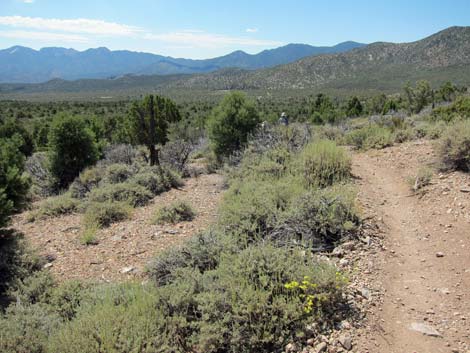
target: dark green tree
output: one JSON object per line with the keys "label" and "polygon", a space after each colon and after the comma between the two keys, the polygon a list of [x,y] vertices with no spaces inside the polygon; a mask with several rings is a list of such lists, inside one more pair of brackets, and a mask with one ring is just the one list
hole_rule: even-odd
{"label": "dark green tree", "polygon": [[352,96],[348,101],[346,107],[346,115],[350,117],[357,117],[361,115],[363,111],[363,107],[360,101],[357,96]]}
{"label": "dark green tree", "polygon": [[408,109],[410,113],[418,113],[427,105],[434,102],[434,93],[431,87],[429,82],[425,80],[422,80],[417,82],[414,88],[408,82],[404,87],[406,102],[407,100]]}
{"label": "dark green tree", "polygon": [[23,175],[24,167],[24,156],[20,151],[23,141],[19,135],[15,135],[10,139],[4,138],[0,138],[0,228],[5,226],[11,213],[21,210],[27,202],[27,194],[29,189],[30,183],[29,179]]}
{"label": "dark green tree", "polygon": [[61,189],[67,187],[79,174],[84,168],[93,164],[98,160],[98,151],[94,139],[93,133],[88,129],[84,120],[78,117],[66,115],[59,115],[54,120],[50,129],[48,140],[49,140],[51,169],[52,173],[57,180],[57,186]]}
{"label": "dark green tree", "polygon": [[4,138],[11,139],[14,135],[18,135],[21,139],[21,143],[19,147],[20,151],[26,156],[30,156],[33,152],[34,148],[33,140],[30,134],[23,126],[18,119],[10,118],[1,123],[0,124],[0,138]]}
{"label": "dark green tree", "polygon": [[222,101],[212,112],[208,120],[208,132],[216,155],[219,159],[228,156],[235,151],[240,149],[246,142],[250,133],[256,128],[260,121],[260,119],[253,102],[249,100],[243,92],[233,92],[224,97]]}
{"label": "dark green tree", "polygon": [[164,145],[168,140],[167,134],[169,124],[180,120],[181,116],[176,105],[172,100],[156,95],[149,95],[139,102],[134,102],[131,108],[129,122],[131,139],[134,144],[141,144],[146,146],[149,151],[149,160],[151,165],[159,165],[159,158],[157,144]]}
{"label": "dark green tree", "polygon": [[444,101],[447,102],[453,101],[455,99],[457,91],[457,87],[450,82],[446,82],[439,88],[438,93],[439,98]]}

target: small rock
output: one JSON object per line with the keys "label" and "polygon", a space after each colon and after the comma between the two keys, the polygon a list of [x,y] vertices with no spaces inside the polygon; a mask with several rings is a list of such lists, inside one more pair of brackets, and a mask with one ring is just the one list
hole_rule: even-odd
{"label": "small rock", "polygon": [[307,340],[307,345],[314,347],[312,346],[314,346],[316,341],[315,340],[314,338],[311,338]]}
{"label": "small rock", "polygon": [[134,271],[135,268],[131,266],[127,267],[125,267],[120,270],[120,273],[124,274],[129,273],[133,271]]}
{"label": "small rock", "polygon": [[346,335],[341,335],[338,340],[341,345],[344,349],[348,350],[348,351],[352,349],[352,341],[351,337]]}
{"label": "small rock", "polygon": [[351,325],[348,321],[344,320],[340,322],[339,327],[340,329],[344,329],[347,330],[351,329]]}
{"label": "small rock", "polygon": [[343,259],[340,260],[339,263],[341,266],[345,266],[349,265],[349,261],[348,260],[343,258]]}
{"label": "small rock", "polygon": [[290,343],[286,345],[285,350],[286,353],[293,353],[298,351],[297,347],[294,343]]}
{"label": "small rock", "polygon": [[461,188],[460,191],[464,193],[470,193],[470,188]]}
{"label": "small rock", "polygon": [[341,257],[345,254],[345,250],[340,246],[337,247],[333,249],[335,250],[332,251],[332,255],[334,256]]}
{"label": "small rock", "polygon": [[364,298],[368,300],[370,299],[371,293],[370,295],[370,290],[367,288],[364,287],[360,289],[360,295]]}
{"label": "small rock", "polygon": [[327,348],[327,344],[324,342],[319,343],[316,347],[315,345],[315,353],[318,353],[325,352]]}
{"label": "small rock", "polygon": [[435,337],[442,337],[440,333],[433,327],[427,324],[423,323],[415,323],[417,322],[410,324],[410,329],[414,331],[419,332],[425,335]]}
{"label": "small rock", "polygon": [[442,252],[437,252],[436,255],[436,257],[444,257],[444,253]]}
{"label": "small rock", "polygon": [[47,263],[42,267],[45,269],[52,267],[54,265],[50,262],[48,263]]}

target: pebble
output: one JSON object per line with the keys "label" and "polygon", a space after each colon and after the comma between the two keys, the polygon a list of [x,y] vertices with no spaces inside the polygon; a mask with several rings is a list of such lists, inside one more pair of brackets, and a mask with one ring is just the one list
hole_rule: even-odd
{"label": "pebble", "polygon": [[442,252],[437,252],[436,255],[436,257],[444,257],[444,253]]}
{"label": "pebble", "polygon": [[324,342],[319,343],[316,347],[315,345],[315,349],[314,352],[317,353],[325,352],[327,348],[327,344]]}
{"label": "pebble", "polygon": [[349,336],[344,335],[340,336],[338,340],[341,345],[344,349],[348,350],[348,351],[352,349],[352,341],[350,336]]}

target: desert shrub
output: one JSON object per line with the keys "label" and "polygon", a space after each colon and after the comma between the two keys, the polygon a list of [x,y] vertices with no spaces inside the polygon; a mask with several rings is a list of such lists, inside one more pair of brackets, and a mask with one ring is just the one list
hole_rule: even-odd
{"label": "desert shrub", "polygon": [[208,231],[194,236],[178,247],[169,248],[158,255],[155,259],[151,261],[147,268],[147,272],[156,284],[160,286],[173,282],[178,275],[177,271],[182,268],[194,268],[202,273],[206,271],[215,269],[220,261],[220,257],[222,253],[233,253],[239,251],[239,247],[236,243],[234,238],[230,236],[226,236],[221,233],[213,231]]}
{"label": "desert shrub", "polygon": [[326,124],[328,125],[317,126],[315,129],[315,138],[318,139],[325,139],[334,141],[337,143],[341,143],[344,137],[345,133],[345,132],[344,128],[337,126]]}
{"label": "desert shrub", "polygon": [[0,230],[0,307],[3,305],[2,300],[8,291],[14,291],[18,283],[34,272],[40,270],[45,261],[32,251],[26,242],[23,235],[12,230]]}
{"label": "desert shrub", "polygon": [[46,303],[59,315],[62,320],[69,321],[75,317],[80,307],[80,305],[88,296],[88,291],[91,286],[78,281],[68,281],[56,286],[50,288]]}
{"label": "desert shrub", "polygon": [[[93,224],[89,225],[87,225],[80,236],[80,243],[83,245],[97,245],[98,241],[96,235],[98,226]],[[112,216],[108,214],[109,215],[103,216],[109,218],[105,221],[108,222],[114,223],[114,219],[110,221],[109,217],[114,217]]]}
{"label": "desert shrub", "polygon": [[41,302],[45,302],[49,297],[49,291],[55,284],[55,283],[51,275],[48,271],[36,271],[18,282],[15,289],[12,294],[15,298],[17,302],[24,304],[33,304]]}
{"label": "desert shrub", "polygon": [[67,353],[75,353],[77,348],[80,347],[80,352],[107,352],[111,353],[152,351],[153,352],[164,352],[158,349],[161,344],[157,332],[159,322],[164,322],[164,318],[156,304],[156,292],[150,288],[134,284],[106,286],[98,287],[86,302],[81,305],[75,319],[65,324],[61,325],[60,329],[53,333],[49,339],[48,352]]}
{"label": "desert shrub", "polygon": [[337,146],[333,141],[325,140],[321,140],[310,144],[305,147],[300,154],[296,162],[299,173],[308,187],[324,187],[329,186],[335,183],[345,181],[350,177],[351,171],[351,161],[346,151],[342,148]]}
{"label": "desert shrub", "polygon": [[335,187],[327,189],[313,190],[305,194],[300,196],[291,202],[291,207],[282,214],[275,229],[269,234],[269,238],[274,240],[279,243],[284,244],[300,243],[309,246],[309,248],[319,251],[331,250],[337,243],[349,236],[353,235],[361,222],[354,204],[354,192],[346,187]]}
{"label": "desert shrub", "polygon": [[52,333],[60,326],[61,322],[60,318],[50,308],[40,305],[23,305],[19,304],[10,307],[4,317],[0,317],[0,326],[3,330],[0,330],[0,351],[4,353],[16,353],[20,352],[37,353],[44,353],[48,352],[47,343]]}
{"label": "desert shrub", "polygon": [[72,198],[69,194],[64,194],[62,195],[48,198],[41,202],[37,210],[31,211],[28,217],[28,221],[33,221],[38,219],[42,219],[56,217],[73,213],[77,211],[79,207],[80,203],[77,199]]}
{"label": "desert shrub", "polygon": [[212,143],[215,154],[218,158],[227,157],[233,152],[241,149],[247,141],[249,134],[254,131],[259,122],[259,117],[257,112],[253,103],[249,101],[243,93],[239,92],[236,92],[226,95],[219,106],[214,109],[208,121],[208,129],[209,137]]}
{"label": "desert shrub", "polygon": [[125,182],[127,180],[134,174],[134,170],[129,166],[125,164],[112,164],[107,166],[105,170],[104,178],[103,183],[109,183],[113,184]]}
{"label": "desert shrub", "polygon": [[103,179],[105,174],[105,169],[101,166],[95,166],[87,168],[81,172],[79,176],[73,181],[69,188],[69,192],[73,198],[81,199],[85,198],[90,191],[98,186]]}
{"label": "desert shrub", "polygon": [[91,165],[96,162],[98,155],[98,150],[95,144],[92,132],[88,129],[84,120],[78,117],[59,115],[54,120],[49,135],[51,171],[57,180],[57,184],[59,188],[65,188],[75,179],[84,168]]}
{"label": "desert shrub", "polygon": [[55,181],[50,171],[49,160],[46,152],[37,152],[32,155],[26,160],[25,167],[25,171],[30,177],[32,181],[32,193],[39,196],[45,197],[50,196],[54,194],[54,185]]}
{"label": "desert shrub", "polygon": [[168,206],[164,206],[158,209],[157,210],[154,217],[152,222],[158,224],[170,223],[175,224],[184,221],[191,221],[195,216],[195,212],[189,204],[183,201],[178,201]]}
{"label": "desert shrub", "polygon": [[450,126],[441,138],[438,147],[438,153],[443,169],[448,170],[459,170],[467,172],[470,171],[470,120],[466,120],[453,124],[455,125]]}
{"label": "desert shrub", "polygon": [[28,193],[30,185],[30,181],[28,177],[23,175],[24,165],[24,156],[19,150],[21,143],[20,138],[15,134],[12,139],[8,139],[4,138],[0,139],[0,228],[6,225],[8,218],[11,213],[21,210],[28,202]]}
{"label": "desert shrub", "polygon": [[435,123],[431,123],[426,126],[425,132],[426,136],[430,139],[439,139],[447,129],[447,125],[444,121],[439,121]]}
{"label": "desert shrub", "polygon": [[305,192],[299,181],[292,178],[286,178],[282,180],[267,182],[252,180],[246,180],[234,183],[227,192],[224,197],[224,201],[220,209],[220,213],[218,225],[226,231],[241,237],[248,237],[249,241],[259,236],[263,237],[271,230],[272,230],[277,222],[281,212],[287,209],[292,198]]}
{"label": "desert shrub", "polygon": [[401,143],[412,140],[416,137],[415,132],[413,129],[409,128],[404,128],[402,129],[397,129],[393,134],[393,139],[395,143]]}
{"label": "desert shrub", "polygon": [[[215,270],[204,273],[201,281],[202,287],[196,297],[197,307],[200,312],[196,345],[201,352],[266,352],[281,351],[287,342],[297,340],[305,334],[307,324],[318,322],[331,327],[342,301],[341,292],[342,284],[333,267],[311,261],[299,251],[273,247],[268,244],[249,248],[237,254],[223,256],[219,265]],[[312,284],[307,294],[298,288],[294,288],[296,283],[304,286]]]}
{"label": "desert shrub", "polygon": [[123,164],[132,165],[137,158],[138,152],[136,148],[131,145],[123,144],[118,144],[114,145],[108,146],[103,151],[104,156],[103,157],[103,161],[107,164]]}
{"label": "desert shrub", "polygon": [[93,202],[125,202],[133,207],[142,206],[148,203],[153,197],[152,193],[144,187],[135,183],[125,182],[124,183],[108,184],[92,190],[89,195],[89,200]]}
{"label": "desert shrub", "polygon": [[352,145],[358,149],[366,150],[369,149],[381,149],[393,145],[393,136],[390,130],[384,127],[381,127],[375,124],[372,124],[349,132],[346,136],[346,142]]}
{"label": "desert shrub", "polygon": [[130,218],[131,212],[131,208],[127,203],[119,202],[101,201],[103,202],[91,202],[88,206],[84,215],[84,224],[89,228],[97,227],[102,228],[107,227],[113,223],[125,220]]}
{"label": "desert shrub", "polygon": [[438,107],[433,110],[431,114],[431,119],[435,121],[443,121],[448,123],[457,119],[462,118],[466,119],[470,118],[470,97],[461,96],[457,98],[455,102],[449,105]]}
{"label": "desert shrub", "polygon": [[418,171],[415,177],[409,177],[408,182],[413,191],[418,191],[426,186],[430,184],[433,174],[433,170],[428,167],[423,167],[418,170]]}
{"label": "desert shrub", "polygon": [[175,173],[167,169],[156,167],[144,167],[136,174],[130,179],[130,182],[137,184],[145,188],[150,191],[153,195],[157,195],[172,188],[181,187],[183,183],[179,176]]}

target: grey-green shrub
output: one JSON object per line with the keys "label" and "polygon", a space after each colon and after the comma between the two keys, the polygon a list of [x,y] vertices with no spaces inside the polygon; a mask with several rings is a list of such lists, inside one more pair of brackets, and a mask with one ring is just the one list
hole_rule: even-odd
{"label": "grey-green shrub", "polygon": [[64,194],[62,195],[48,198],[41,202],[37,210],[31,211],[28,217],[28,221],[33,221],[37,219],[43,219],[52,217],[56,217],[73,213],[78,211],[80,203],[77,199],[72,198],[69,194]]}
{"label": "grey-green shrub", "polygon": [[354,234],[360,224],[360,219],[354,203],[354,191],[346,187],[333,187],[333,188],[313,190],[292,200],[290,208],[282,214],[274,230],[269,234],[269,238],[283,244],[300,244],[307,245],[311,248],[320,251],[331,250],[338,242]]}
{"label": "grey-green shrub", "polygon": [[104,178],[105,178],[104,182],[113,184],[125,182],[128,179],[134,174],[134,171],[132,167],[126,164],[112,164],[108,166],[107,166],[105,170],[105,173]]}
{"label": "grey-green shrub", "polygon": [[438,154],[440,158],[442,168],[446,170],[460,170],[466,172],[470,172],[470,120],[465,120],[456,123],[448,128],[447,130],[441,138],[438,145]]}
{"label": "grey-green shrub", "polygon": [[111,184],[107,184],[101,187],[93,189],[89,196],[89,200],[93,202],[124,202],[134,207],[146,205],[153,197],[152,193],[144,187],[135,183],[125,182],[123,183]]}
{"label": "grey-green shrub", "polygon": [[295,166],[308,187],[325,187],[347,180],[351,174],[351,160],[347,153],[342,147],[338,147],[333,141],[325,140],[321,140],[307,145],[301,152]]}
{"label": "grey-green shrub", "polygon": [[392,133],[389,129],[385,127],[381,127],[376,124],[372,124],[352,131],[347,134],[345,138],[347,143],[359,149],[365,150],[370,149],[380,149],[394,145],[393,144],[393,137]]}
{"label": "grey-green shrub", "polygon": [[164,206],[158,209],[157,210],[153,219],[152,222],[158,224],[170,223],[173,224],[178,223],[184,221],[190,221],[196,216],[195,212],[189,204],[183,201],[178,201],[168,206]]}
{"label": "grey-green shrub", "polygon": [[98,227],[100,228],[107,227],[113,223],[125,220],[130,218],[131,214],[131,209],[129,205],[125,203],[119,202],[112,202],[107,201],[103,202],[93,202],[89,204],[83,218],[84,223],[86,227]]}

